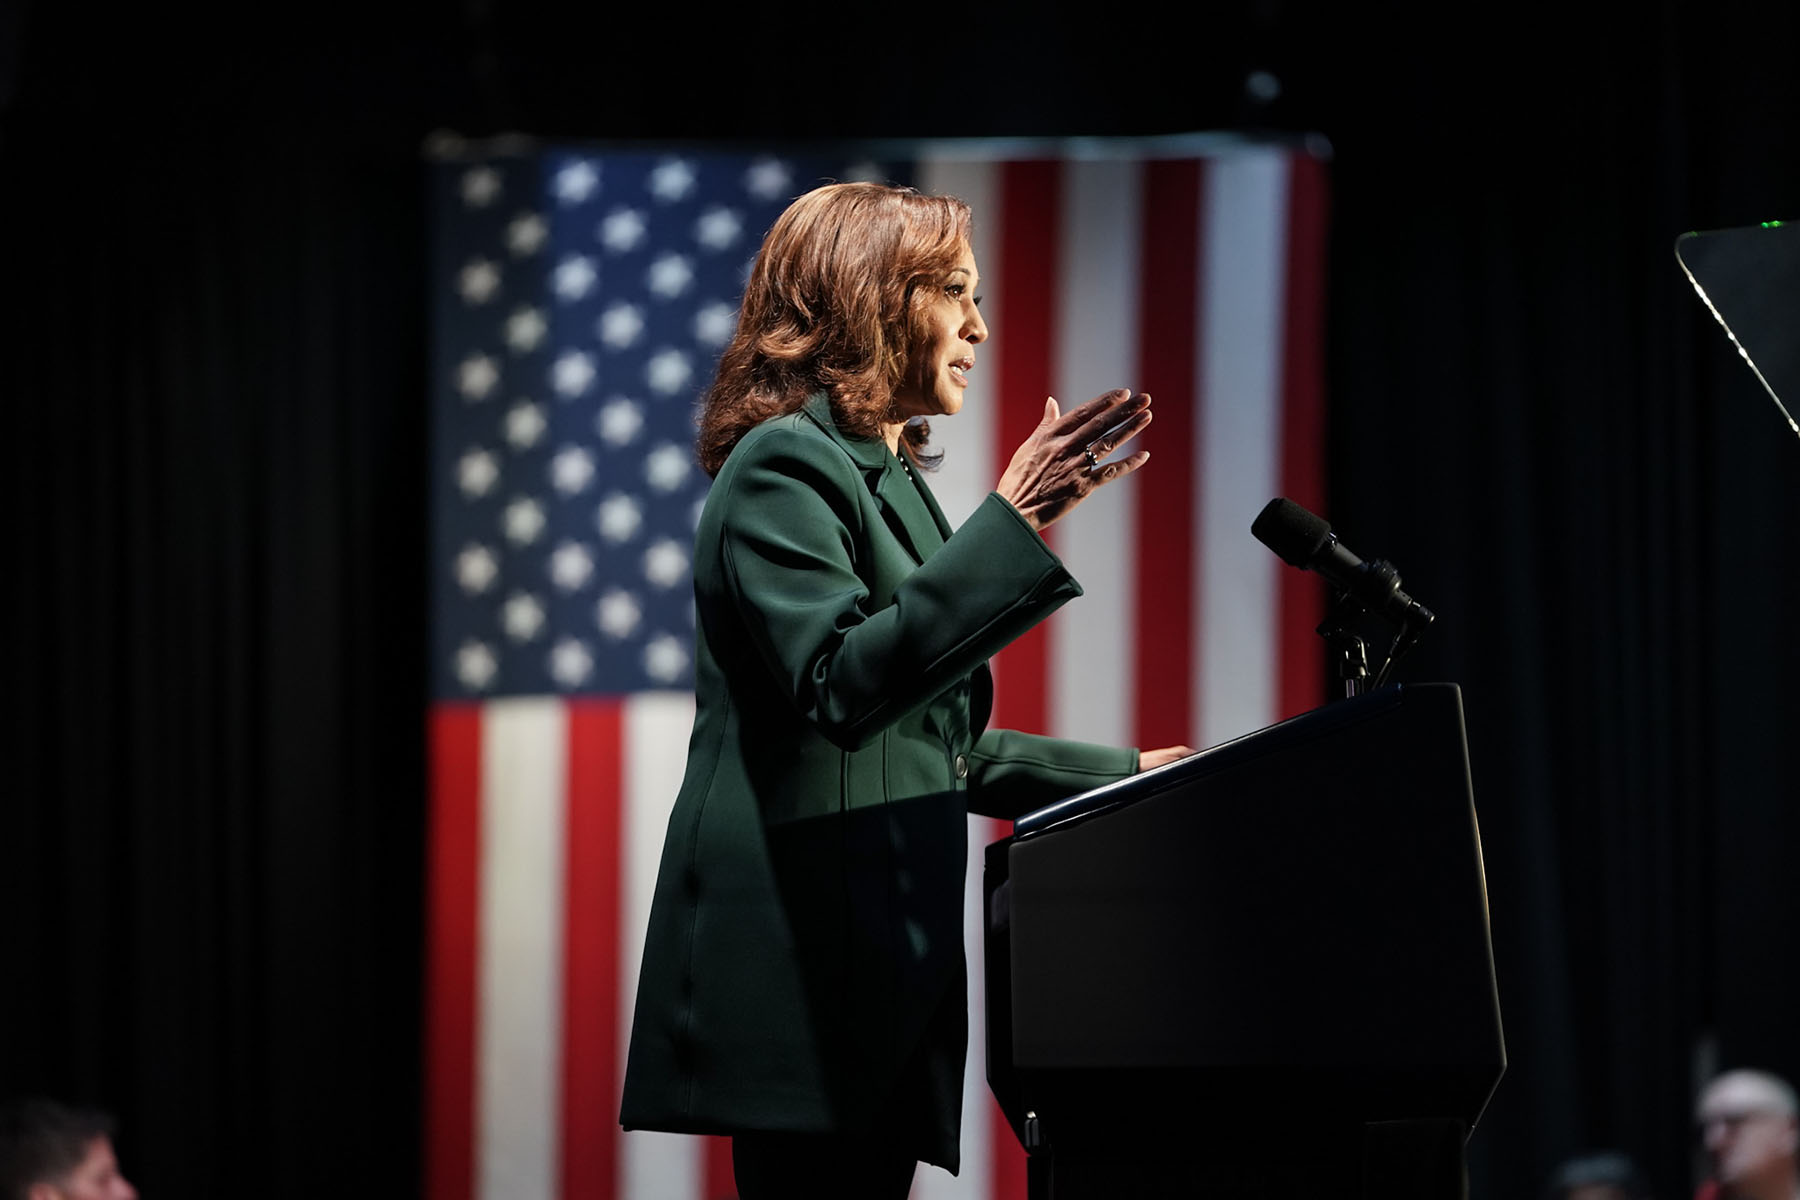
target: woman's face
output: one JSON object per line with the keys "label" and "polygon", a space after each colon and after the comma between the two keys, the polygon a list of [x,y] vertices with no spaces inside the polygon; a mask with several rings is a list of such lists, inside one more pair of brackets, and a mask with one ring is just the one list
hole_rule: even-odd
{"label": "woman's face", "polygon": [[901,421],[919,416],[950,415],[959,411],[975,358],[973,346],[987,339],[987,330],[977,306],[978,271],[970,247],[962,245],[955,265],[927,287],[935,290],[928,298],[920,321],[919,334],[908,355],[900,384],[893,397],[893,408]]}

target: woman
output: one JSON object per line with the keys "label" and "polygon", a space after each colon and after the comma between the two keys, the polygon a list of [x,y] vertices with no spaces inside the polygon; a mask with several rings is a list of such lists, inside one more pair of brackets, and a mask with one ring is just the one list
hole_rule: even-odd
{"label": "woman", "polygon": [[[1054,399],[990,496],[954,535],[920,476],[932,416],[957,412],[986,327],[978,310],[967,206],[905,189],[842,183],[801,196],[768,233],[747,286],[737,329],[703,407],[698,454],[715,480],[696,534],[697,709],[684,782],[669,823],[640,979],[621,1119],[625,1127],[730,1134],[740,1195],[905,1196],[918,1159],[956,1170],[966,1021],[962,910],[967,811],[1007,817],[1137,771],[1138,752],[984,729],[993,693],[985,659],[1082,591],[1037,534],[1101,485],[1143,466],[1147,453],[1103,461],[1150,422],[1149,398],[1116,391],[1062,416]],[[1178,746],[1141,756],[1145,768],[1180,756]]]}

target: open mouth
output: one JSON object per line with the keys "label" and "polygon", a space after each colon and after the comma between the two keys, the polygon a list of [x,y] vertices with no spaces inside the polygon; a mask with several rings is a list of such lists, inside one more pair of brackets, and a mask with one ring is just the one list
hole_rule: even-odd
{"label": "open mouth", "polygon": [[975,361],[971,358],[964,358],[950,364],[949,369],[954,378],[961,383],[967,384],[967,372],[973,368]]}

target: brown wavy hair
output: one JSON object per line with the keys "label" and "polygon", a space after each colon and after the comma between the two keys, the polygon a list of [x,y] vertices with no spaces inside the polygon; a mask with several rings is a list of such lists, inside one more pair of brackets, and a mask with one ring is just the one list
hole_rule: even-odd
{"label": "brown wavy hair", "polygon": [[[853,434],[877,439],[921,327],[920,317],[933,292],[926,285],[955,267],[971,233],[971,212],[961,199],[925,195],[914,189],[866,183],[842,183],[820,187],[797,198],[770,228],[751,270],[734,335],[721,356],[715,380],[702,401],[696,456],[709,477],[717,474],[733,447],[752,428],[770,417],[797,411],[813,393],[827,392],[838,427]],[[901,434],[910,456],[919,460],[930,435],[928,423],[913,420]]]}

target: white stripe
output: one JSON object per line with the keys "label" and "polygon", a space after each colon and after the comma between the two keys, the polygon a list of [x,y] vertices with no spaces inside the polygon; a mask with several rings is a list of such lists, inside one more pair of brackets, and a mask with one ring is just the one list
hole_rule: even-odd
{"label": "white stripe", "polygon": [[[1063,165],[1064,201],[1059,234],[1060,263],[1051,373],[1059,401],[1065,411],[1115,387],[1139,387],[1137,352],[1141,169],[1140,163],[1076,162]],[[1133,558],[1136,491],[1130,480],[1096,494],[1052,529],[1055,548],[1086,594],[1051,618],[1049,640],[1050,734],[1113,745],[1131,744]]]}
{"label": "white stripe", "polygon": [[962,1101],[963,1107],[960,1174],[953,1176],[942,1169],[921,1164],[915,1178],[910,1200],[989,1200],[992,1152],[990,1114],[994,1103],[987,1083],[986,1070],[985,993],[983,973],[982,863],[985,843],[1010,834],[1010,826],[974,816],[969,821],[968,886],[965,891],[964,936],[968,958],[970,1031]]}
{"label": "white stripe", "polygon": [[974,249],[978,269],[983,272],[977,291],[982,297],[981,312],[990,329],[991,340],[976,347],[977,366],[971,375],[961,414],[932,422],[933,445],[945,452],[942,467],[929,478],[929,486],[952,526],[960,526],[994,488],[998,475],[994,467],[998,398],[991,385],[999,378],[997,367],[1004,350],[1003,310],[997,274],[1000,220],[998,166],[990,161],[922,160],[918,175],[921,191],[960,197],[970,205],[974,218]]}
{"label": "white stripe", "polygon": [[562,703],[552,697],[498,699],[485,707],[481,737],[481,831],[479,1008],[478,1015],[476,1193],[482,1200],[555,1200],[558,1194],[557,1151],[561,1025],[565,783],[567,727]]}
{"label": "white stripe", "polygon": [[[644,941],[669,815],[680,787],[695,707],[691,694],[651,693],[634,697],[626,704],[622,738],[624,753],[620,954],[621,1009],[620,1064],[624,1063]],[[619,1159],[619,1195],[627,1200],[698,1200],[702,1189],[702,1141],[696,1137],[648,1131],[634,1131],[623,1135]]]}
{"label": "white stripe", "polygon": [[1195,515],[1200,547],[1197,594],[1202,625],[1195,638],[1201,745],[1209,745],[1253,731],[1275,719],[1276,559],[1249,535],[1249,524],[1278,488],[1288,163],[1285,151],[1258,149],[1213,160],[1208,170],[1202,220],[1204,276],[1200,301],[1200,420],[1196,426],[1202,450]]}

